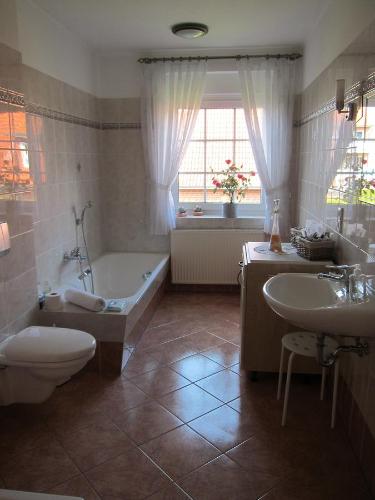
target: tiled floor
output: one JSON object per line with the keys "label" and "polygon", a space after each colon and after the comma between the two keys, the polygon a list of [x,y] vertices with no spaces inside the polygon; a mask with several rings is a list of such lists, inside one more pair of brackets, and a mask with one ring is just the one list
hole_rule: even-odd
{"label": "tiled floor", "polygon": [[176,499],[229,500],[253,499],[276,500],[360,500],[371,499],[356,460],[340,427],[332,432],[329,427],[330,402],[319,402],[319,382],[306,383],[293,379],[290,409],[286,428],[280,428],[282,404],[275,400],[276,378],[271,375],[253,383],[239,370],[239,297],[234,295],[170,293],[166,295],[122,376],[114,380],[105,379],[94,373],[83,373],[55,391],[54,395],[43,405],[18,405],[0,410],[0,487],[81,496],[88,500]]}

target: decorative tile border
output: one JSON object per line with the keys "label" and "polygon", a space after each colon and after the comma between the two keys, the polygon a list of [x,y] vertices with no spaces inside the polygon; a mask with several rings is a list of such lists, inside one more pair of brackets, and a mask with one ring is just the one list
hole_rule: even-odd
{"label": "decorative tile border", "polygon": [[19,93],[0,87],[0,103],[4,103],[21,107],[23,107],[27,113],[55,120],[96,129],[99,130],[135,129],[141,129],[141,123],[132,122],[128,123],[124,122],[116,123],[102,123],[99,121],[91,120],[68,114],[42,106],[31,103],[25,103],[25,99],[23,94]]}
{"label": "decorative tile border", "polygon": [[0,103],[4,103],[13,105],[23,107],[25,106],[25,102],[23,94],[10,90],[0,87]]}
{"label": "decorative tile border", "polygon": [[48,118],[55,120],[74,124],[97,129],[101,129],[102,127],[100,122],[91,120],[68,114],[41,106],[33,104],[26,104],[25,109],[27,113]]}
{"label": "decorative tile border", "polygon": [[107,122],[109,123],[103,123],[101,124],[101,128],[105,130],[120,129],[140,129],[141,127],[141,123],[134,122],[132,123],[127,123],[123,122],[117,123]]}
{"label": "decorative tile border", "polygon": [[[375,90],[375,72],[373,72],[364,80],[355,84],[351,87],[345,92],[345,103],[352,101],[370,92]],[[299,127],[311,121],[328,112],[334,111],[336,109],[335,102],[335,98],[332,98],[325,104],[317,110],[309,114],[294,122],[294,126]]]}

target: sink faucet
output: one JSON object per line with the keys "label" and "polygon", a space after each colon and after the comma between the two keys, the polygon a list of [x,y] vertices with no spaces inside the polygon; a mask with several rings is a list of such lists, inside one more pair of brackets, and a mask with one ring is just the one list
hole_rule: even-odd
{"label": "sink faucet", "polygon": [[349,277],[353,272],[356,267],[355,265],[331,265],[326,267],[326,268],[337,272],[330,272],[326,273],[324,272],[318,273],[318,279],[328,279],[343,282],[348,297],[350,293],[350,281]]}
{"label": "sink faucet", "polygon": [[87,257],[82,255],[81,256],[81,251],[79,247],[78,246],[73,249],[72,249],[70,253],[66,252],[64,253],[63,258],[64,261],[78,261],[80,262],[87,259]]}

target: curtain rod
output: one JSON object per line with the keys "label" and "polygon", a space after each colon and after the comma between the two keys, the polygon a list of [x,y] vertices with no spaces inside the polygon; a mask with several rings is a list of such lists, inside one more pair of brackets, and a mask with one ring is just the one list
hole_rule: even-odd
{"label": "curtain rod", "polygon": [[218,56],[192,56],[170,57],[140,58],[137,62],[144,64],[149,64],[159,62],[179,62],[186,61],[215,60],[236,59],[236,60],[257,58],[274,59],[282,59],[295,60],[301,58],[303,54],[297,53],[287,53],[285,54],[267,54],[245,55]]}

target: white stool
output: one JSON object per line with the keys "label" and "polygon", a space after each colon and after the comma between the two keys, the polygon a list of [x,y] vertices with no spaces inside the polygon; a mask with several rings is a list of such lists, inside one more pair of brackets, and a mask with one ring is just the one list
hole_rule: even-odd
{"label": "white stool", "polygon": [[[282,426],[285,426],[287,413],[292,366],[293,359],[296,354],[304,356],[317,358],[317,335],[310,332],[295,332],[287,334],[282,337],[282,345],[280,363],[278,384],[277,399],[279,400],[281,396],[281,390],[283,374],[284,350],[288,349],[291,353],[288,360],[287,376],[285,390],[282,420]],[[331,418],[331,428],[333,429],[335,425],[338,378],[339,374],[339,359],[335,364],[332,411]],[[338,346],[337,342],[326,335],[324,342],[325,342],[325,352],[329,353],[334,351]],[[325,387],[326,373],[326,368],[322,368],[322,378],[320,395],[320,399],[323,400]]]}

